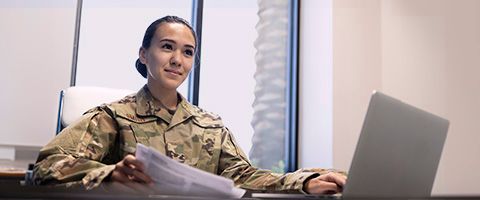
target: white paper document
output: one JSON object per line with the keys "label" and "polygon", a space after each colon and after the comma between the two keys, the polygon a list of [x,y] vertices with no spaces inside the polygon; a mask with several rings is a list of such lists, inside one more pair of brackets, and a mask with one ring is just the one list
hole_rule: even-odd
{"label": "white paper document", "polygon": [[180,195],[199,196],[223,197],[232,198],[241,198],[245,192],[245,190],[235,187],[232,180],[206,172],[176,161],[160,153],[154,149],[145,146],[141,144],[137,144],[136,154],[136,158],[144,164],[145,168],[145,173],[149,175],[155,184],[154,189],[160,194]]}

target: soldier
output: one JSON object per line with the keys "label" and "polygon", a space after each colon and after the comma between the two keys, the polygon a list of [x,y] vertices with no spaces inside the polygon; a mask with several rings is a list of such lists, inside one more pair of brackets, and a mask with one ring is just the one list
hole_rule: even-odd
{"label": "soldier", "polygon": [[80,185],[88,189],[96,187],[103,182],[112,182],[129,183],[134,182],[148,184],[152,182],[148,174],[144,173],[143,164],[134,157],[136,144],[140,143],[152,147],[175,160],[208,172],[232,179],[236,186],[250,190],[268,192],[299,192],[320,194],[341,192],[346,180],[342,174],[325,170],[308,170],[302,169],[292,173],[278,174],[253,167],[228,130],[217,115],[205,111],[191,104],[177,92],[177,88],[186,78],[191,69],[195,54],[197,40],[194,30],[185,20],[175,16],[167,16],[153,22],[146,30],[136,63],[136,67],[140,74],[147,79],[146,85],[135,94],[127,96],[119,101],[99,106],[88,111],[75,123],[69,126],[41,150],[34,168],[34,183],[39,184],[53,184]]}

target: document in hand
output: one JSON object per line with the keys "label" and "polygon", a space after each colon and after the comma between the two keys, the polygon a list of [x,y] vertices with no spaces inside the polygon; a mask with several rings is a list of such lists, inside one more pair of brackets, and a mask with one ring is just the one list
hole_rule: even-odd
{"label": "document in hand", "polygon": [[145,166],[145,171],[152,179],[155,183],[154,190],[160,194],[171,195],[205,196],[216,197],[238,198],[242,197],[245,192],[245,190],[235,187],[232,180],[206,172],[176,161],[160,153],[154,149],[145,146],[141,144],[137,144],[136,156]]}

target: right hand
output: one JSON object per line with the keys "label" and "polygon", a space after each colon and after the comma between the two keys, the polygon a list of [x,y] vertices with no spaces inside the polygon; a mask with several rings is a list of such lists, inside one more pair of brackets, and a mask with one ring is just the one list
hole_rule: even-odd
{"label": "right hand", "polygon": [[332,194],[341,193],[343,190],[343,188],[346,183],[346,176],[342,175],[343,174],[333,172],[329,172],[329,173],[324,174],[310,180],[306,183],[304,187],[309,194]]}
{"label": "right hand", "polygon": [[142,163],[138,160],[137,160],[135,156],[130,154],[126,156],[122,160],[115,165],[115,168],[111,176],[111,180],[115,182],[126,183],[132,183],[130,182],[140,183],[151,184],[152,182],[151,177],[144,173],[144,167]]}

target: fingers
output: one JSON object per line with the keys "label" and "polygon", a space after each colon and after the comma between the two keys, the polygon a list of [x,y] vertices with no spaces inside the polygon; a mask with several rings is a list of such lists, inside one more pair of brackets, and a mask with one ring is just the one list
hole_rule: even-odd
{"label": "fingers", "polygon": [[321,194],[334,194],[342,192],[342,188],[338,187],[338,185],[334,183],[329,182],[326,182],[322,183],[322,188],[319,188]]}
{"label": "fingers", "polygon": [[337,173],[331,172],[317,177],[325,181],[332,182],[338,185],[338,186],[343,188],[346,183],[346,177]]}
{"label": "fingers", "polygon": [[144,173],[144,167],[143,163],[136,159],[135,156],[131,155],[127,155],[124,159],[124,161],[123,163],[128,167],[123,169],[127,170],[124,172],[128,175],[132,176],[131,179],[138,182],[143,182],[148,183],[152,182],[151,178]]}
{"label": "fingers", "polygon": [[126,157],[122,160],[124,161],[123,163],[131,168],[142,172],[144,171],[144,167],[143,163],[142,163],[138,160],[137,160],[135,156],[128,154],[130,155],[124,156]]}
{"label": "fingers", "polygon": [[306,184],[306,192],[310,193],[311,194],[333,194],[341,192],[341,188],[335,183],[330,182],[323,180],[318,177],[308,181]]}
{"label": "fingers", "polygon": [[133,172],[130,178],[134,181],[144,183],[150,183],[152,182],[151,178],[144,173],[137,170],[133,170]]}
{"label": "fingers", "polygon": [[143,164],[132,155],[127,155],[123,160],[117,163],[111,177],[113,181],[117,181],[123,183],[131,182],[148,183],[152,183],[152,181],[150,177],[144,173],[144,168]]}
{"label": "fingers", "polygon": [[111,179],[112,181],[117,182],[124,183],[129,182],[131,181],[127,175],[123,173],[122,174],[119,170],[115,170],[112,172]]}
{"label": "fingers", "polygon": [[346,177],[336,173],[332,172],[326,174],[324,174],[318,177],[312,179],[307,182],[305,186],[307,192],[313,194],[333,194],[337,193],[342,192],[343,188],[346,183]]}

